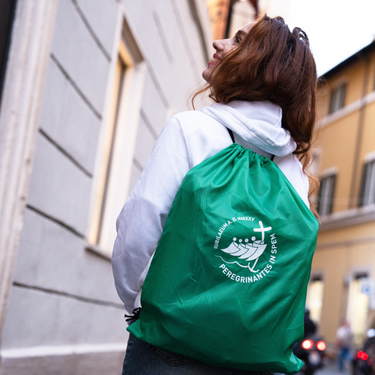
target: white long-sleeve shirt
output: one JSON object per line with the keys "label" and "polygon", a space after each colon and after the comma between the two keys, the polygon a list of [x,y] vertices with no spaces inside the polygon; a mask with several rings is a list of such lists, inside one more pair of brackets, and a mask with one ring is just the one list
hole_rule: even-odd
{"label": "white long-sleeve shirt", "polygon": [[189,170],[233,143],[227,129],[233,130],[236,143],[267,157],[275,156],[274,161],[291,183],[308,206],[308,177],[303,173],[301,164],[293,153],[296,146],[288,131],[281,127],[282,109],[269,102],[256,102],[234,101],[227,105],[214,104],[199,111],[187,111],[174,116],[169,120],[159,137],[143,172],[134,189],[125,204],[117,220],[117,234],[112,259],[113,272],[117,291],[128,312],[140,306],[141,290],[170,209],[183,178]]}

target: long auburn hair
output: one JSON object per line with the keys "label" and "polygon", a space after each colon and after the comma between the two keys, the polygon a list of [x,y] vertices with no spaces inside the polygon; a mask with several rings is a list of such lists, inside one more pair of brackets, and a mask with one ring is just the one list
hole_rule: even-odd
{"label": "long auburn hair", "polygon": [[241,41],[238,47],[226,55],[214,70],[206,87],[196,92],[192,98],[193,108],[195,98],[209,89],[209,97],[216,102],[226,104],[234,100],[253,101],[269,101],[281,107],[282,111],[282,127],[289,131],[297,146],[294,152],[302,163],[304,173],[308,176],[310,183],[309,201],[314,215],[318,215],[311,201],[311,196],[319,186],[319,181],[307,172],[313,158],[311,147],[316,117],[316,105],[317,75],[315,62],[309,46],[309,41],[305,32],[297,27],[291,32],[281,17],[272,18],[265,15],[253,25],[248,33]]}

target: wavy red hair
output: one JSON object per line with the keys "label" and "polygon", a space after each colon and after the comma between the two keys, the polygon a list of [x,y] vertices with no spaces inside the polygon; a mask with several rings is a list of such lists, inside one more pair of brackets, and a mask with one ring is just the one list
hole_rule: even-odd
{"label": "wavy red hair", "polygon": [[[319,186],[319,181],[308,173],[308,167],[312,161],[312,154],[311,147],[316,119],[316,109],[317,75],[315,62],[309,46],[309,41],[305,32],[297,27],[291,32],[281,17],[272,18],[264,14],[251,28],[246,37],[242,39],[238,47],[226,55],[211,74],[209,82],[205,88],[197,92],[192,98],[193,107],[195,97],[209,89],[209,97],[216,102],[226,104],[234,100],[255,101],[269,101],[281,107],[282,111],[282,127],[288,130],[298,146],[295,151],[302,163],[304,172],[308,175],[311,187],[309,197]],[[316,214],[315,208],[311,205],[312,211]]]}

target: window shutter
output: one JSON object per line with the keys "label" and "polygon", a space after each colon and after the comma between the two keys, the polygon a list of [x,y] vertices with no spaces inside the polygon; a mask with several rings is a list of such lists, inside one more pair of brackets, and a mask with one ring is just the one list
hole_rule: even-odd
{"label": "window shutter", "polygon": [[321,203],[322,189],[323,179],[320,179],[319,189],[318,192],[317,197],[317,201],[316,208],[318,213],[320,214]]}
{"label": "window shutter", "polygon": [[330,197],[329,208],[328,213],[331,214],[333,210],[333,206],[334,196],[336,181],[337,175],[333,175],[329,177],[332,179],[332,180],[330,192]]}
{"label": "window shutter", "polygon": [[368,170],[369,165],[370,164],[366,163],[363,166],[362,172],[361,183],[360,192],[358,202],[358,206],[360,207],[364,205],[364,199],[366,183],[366,178]]}
{"label": "window shutter", "polygon": [[340,89],[340,96],[339,107],[337,109],[343,108],[345,105],[346,90],[346,86],[348,85],[344,84],[343,84]]}

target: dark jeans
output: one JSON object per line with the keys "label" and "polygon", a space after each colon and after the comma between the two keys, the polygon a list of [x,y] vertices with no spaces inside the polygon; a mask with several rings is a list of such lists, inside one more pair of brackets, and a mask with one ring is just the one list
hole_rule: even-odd
{"label": "dark jeans", "polygon": [[122,375],[210,375],[266,375],[271,374],[266,372],[248,371],[231,369],[220,367],[215,367],[201,363],[181,355],[172,353],[162,349],[153,346],[136,338],[136,337],[130,334],[123,367]]}
{"label": "dark jeans", "polygon": [[345,367],[345,361],[351,361],[352,359],[352,357],[350,351],[348,347],[342,347],[339,349],[338,362],[338,367],[339,371],[343,371]]}

